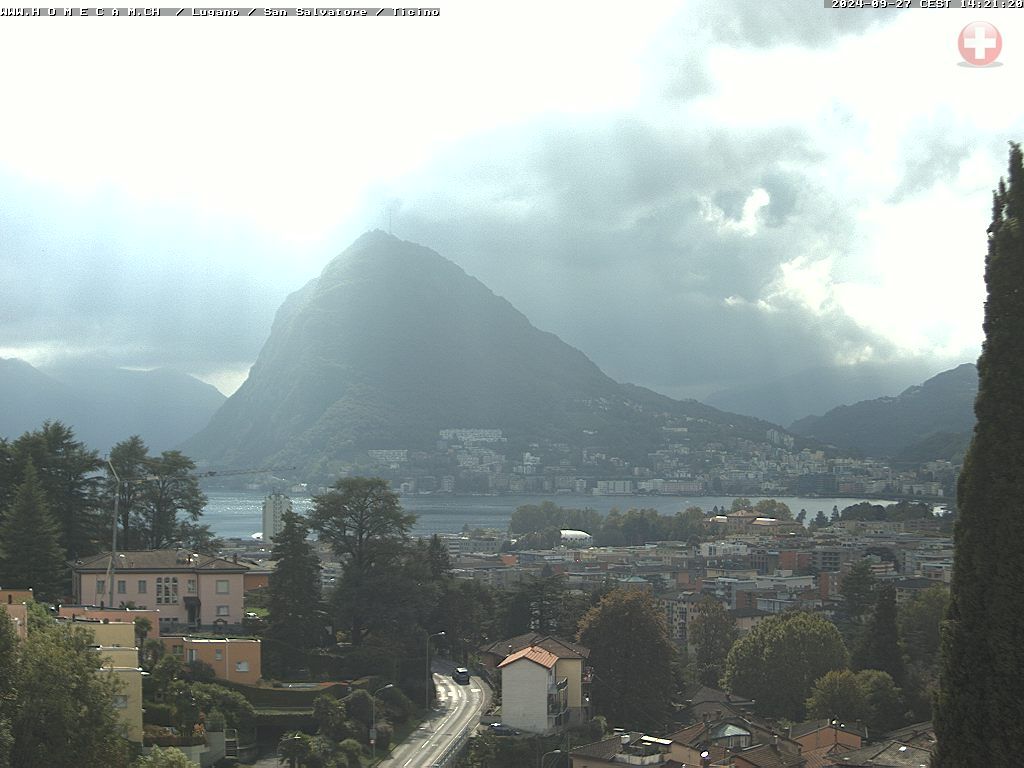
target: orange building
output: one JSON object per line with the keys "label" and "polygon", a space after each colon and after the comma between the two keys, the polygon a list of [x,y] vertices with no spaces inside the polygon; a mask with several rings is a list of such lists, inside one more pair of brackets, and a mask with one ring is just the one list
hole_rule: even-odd
{"label": "orange building", "polygon": [[228,638],[203,638],[183,636],[165,636],[160,639],[166,651],[185,664],[195,661],[200,661],[209,665],[217,678],[242,684],[255,685],[261,676],[261,641],[252,639]]}
{"label": "orange building", "polygon": [[134,623],[135,619],[142,617],[149,620],[151,627],[146,636],[151,639],[159,639],[160,631],[159,610],[97,608],[90,606],[83,606],[61,605],[58,612],[59,617],[74,620]]}

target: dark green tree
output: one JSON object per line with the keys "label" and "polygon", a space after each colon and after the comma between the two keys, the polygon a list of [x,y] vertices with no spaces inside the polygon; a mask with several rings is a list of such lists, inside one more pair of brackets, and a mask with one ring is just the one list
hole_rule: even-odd
{"label": "dark green tree", "polygon": [[663,729],[669,715],[673,685],[672,673],[674,650],[666,628],[663,613],[658,610],[649,594],[635,590],[616,590],[611,592],[584,616],[580,626],[579,641],[591,651],[589,661],[594,671],[592,696],[596,711],[620,727],[655,732]]}
{"label": "dark green tree", "polygon": [[896,591],[891,585],[877,590],[877,597],[874,611],[868,621],[859,647],[854,655],[854,664],[857,669],[867,669],[880,670],[889,674],[898,686],[902,686],[906,679],[906,672],[899,640],[897,620]]}
{"label": "dark green tree", "polygon": [[870,561],[863,559],[856,562],[840,582],[840,592],[843,598],[843,603],[846,616],[855,623],[861,623],[866,619],[876,600],[875,593],[877,581],[872,572]]}
{"label": "dark green tree", "polygon": [[759,515],[774,518],[778,520],[793,520],[793,513],[787,504],[774,499],[764,499],[756,503],[753,509]]}
{"label": "dark green tree", "polygon": [[12,449],[19,482],[25,467],[29,461],[34,465],[48,505],[60,528],[61,542],[68,560],[97,552],[109,528],[109,516],[102,507],[99,489],[101,479],[98,473],[102,465],[97,453],[75,439],[73,430],[58,421],[46,421],[41,429],[23,434],[14,442]]}
{"label": "dark green tree", "polygon": [[33,463],[30,458],[22,473],[22,482],[17,488],[14,499],[0,526],[0,584],[33,589],[36,599],[46,602],[58,601],[63,593],[65,567],[64,554],[59,541],[59,528],[52,516]]}
{"label": "dark green tree", "polygon": [[1024,493],[1024,402],[1019,393],[1024,374],[1024,166],[1020,144],[1011,144],[1008,179],[1001,180],[994,196],[985,273],[987,292],[984,327],[986,336],[978,363],[979,389],[975,404],[976,426],[958,481],[957,516],[954,535],[955,553],[950,602],[942,638],[942,666],[934,719],[939,743],[931,764],[936,768],[951,768],[970,765],[1008,765],[1017,762],[1024,743],[1024,708],[1020,693],[1024,685],[1024,561],[1024,516],[1019,509]]}
{"label": "dark green tree", "polygon": [[738,638],[739,633],[734,620],[722,603],[710,596],[706,596],[699,603],[695,614],[687,625],[687,642],[694,647],[694,662],[698,679],[705,685],[717,688],[725,671],[725,664],[731,647]]}
{"label": "dark green tree", "polygon": [[809,527],[810,529],[814,530],[826,527],[829,525],[829,521],[822,510],[818,510]]}
{"label": "dark green tree", "polygon": [[267,592],[268,626],[264,634],[265,662],[268,672],[275,676],[286,676],[307,665],[305,653],[323,643],[325,616],[321,598],[321,567],[320,560],[308,538],[309,528],[305,519],[293,512],[287,512],[282,515],[283,528],[273,539],[271,559],[277,563],[270,576]]}
{"label": "dark green tree", "polygon": [[937,665],[940,642],[940,628],[943,616],[949,601],[949,590],[945,585],[939,584],[915,595],[898,606],[898,624],[900,636],[906,653],[912,664],[923,665],[930,668]]}
{"label": "dark green tree", "polygon": [[193,460],[178,451],[164,451],[159,457],[146,460],[148,471],[154,477],[140,484],[140,497],[135,508],[135,515],[140,546],[149,549],[160,549],[178,544],[202,552],[210,552],[217,548],[208,528],[197,524],[207,500],[199,487],[198,480],[192,473],[195,468]]}
{"label": "dark green tree", "polygon": [[407,551],[408,535],[416,516],[403,512],[397,495],[389,489],[387,481],[380,478],[351,477],[339,479],[330,491],[313,499],[314,506],[310,518],[312,526],[343,561],[343,574],[332,601],[349,633],[350,641],[356,646],[361,645],[371,622],[379,610],[377,590],[381,579]]}
{"label": "dark green tree", "polygon": [[109,461],[121,482],[117,481],[107,466],[106,496],[110,499],[109,503],[113,508],[113,493],[118,492],[118,512],[120,531],[119,548],[125,550],[139,547],[138,532],[132,527],[133,517],[144,487],[141,483],[131,481],[149,475],[147,463],[149,459],[147,446],[139,436],[135,435],[114,445],[109,454]]}
{"label": "dark green tree", "polygon": [[13,744],[12,722],[16,712],[17,702],[17,691],[16,687],[18,664],[17,660],[18,642],[13,623],[4,606],[0,603],[0,768],[12,768],[11,755]]}
{"label": "dark green tree", "polygon": [[727,658],[724,685],[730,691],[754,699],[758,711],[766,716],[796,720],[803,719],[805,703],[815,681],[830,671],[843,669],[848,666],[849,654],[835,625],[823,617],[806,613],[797,612],[773,616],[759,624],[734,644]]}
{"label": "dark green tree", "polygon": [[90,648],[92,636],[84,630],[51,624],[32,631],[20,650],[15,686],[17,703],[12,723],[13,744],[11,765],[20,768],[111,768],[127,764],[124,742],[119,735],[113,700],[118,684],[113,676],[97,673],[98,661],[95,651]]}

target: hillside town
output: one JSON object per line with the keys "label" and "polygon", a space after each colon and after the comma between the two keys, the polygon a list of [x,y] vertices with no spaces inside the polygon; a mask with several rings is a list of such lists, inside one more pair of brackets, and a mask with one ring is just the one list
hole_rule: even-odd
{"label": "hillside town", "polygon": [[644,462],[631,462],[598,447],[578,447],[564,443],[536,442],[517,454],[510,451],[502,429],[452,428],[440,430],[434,451],[399,448],[367,450],[364,458],[346,468],[353,473],[385,477],[403,494],[430,493],[584,494],[615,496],[646,494],[694,496],[711,495],[850,496],[950,498],[956,481],[959,466],[947,460],[933,460],[910,466],[895,467],[882,459],[852,458],[834,449],[795,447],[795,437],[776,428],[765,430],[763,443],[735,437],[726,444],[690,440],[685,426],[675,427],[665,446],[649,452]]}

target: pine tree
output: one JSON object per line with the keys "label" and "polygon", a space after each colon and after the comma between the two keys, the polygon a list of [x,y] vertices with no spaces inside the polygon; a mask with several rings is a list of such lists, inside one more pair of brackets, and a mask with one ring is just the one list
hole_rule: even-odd
{"label": "pine tree", "polygon": [[275,537],[271,557],[277,564],[269,579],[268,592],[269,625],[264,637],[267,668],[274,674],[285,675],[306,664],[301,653],[319,645],[322,640],[324,617],[321,595],[321,567],[319,558],[308,540],[309,527],[305,519],[293,512],[287,512],[282,516],[283,528]]}
{"label": "pine tree", "polygon": [[957,520],[954,534],[955,554],[950,603],[942,636],[942,666],[935,712],[938,746],[931,765],[937,768],[958,768],[971,765],[1009,765],[1018,762],[1024,743],[1024,643],[1024,509],[1024,400],[1020,395],[1024,372],[1024,169],[1020,145],[1011,144],[1008,181],[1002,179],[994,196],[992,223],[989,228],[985,278],[988,292],[984,326],[986,336],[978,363],[979,389],[975,405],[977,423],[958,483]]}
{"label": "pine tree", "polygon": [[23,480],[16,490],[13,502],[0,527],[0,583],[12,587],[32,588],[37,600],[50,602],[58,600],[63,592],[65,566],[59,528],[50,511],[33,463],[29,459],[23,472]]}

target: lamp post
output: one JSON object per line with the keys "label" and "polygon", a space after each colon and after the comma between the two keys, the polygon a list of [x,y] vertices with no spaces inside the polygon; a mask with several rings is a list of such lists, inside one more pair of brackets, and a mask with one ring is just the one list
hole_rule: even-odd
{"label": "lamp post", "polygon": [[561,754],[561,749],[556,749],[551,751],[544,753],[541,757],[539,765],[539,768],[544,768],[544,762],[547,756],[552,755],[557,755]]}
{"label": "lamp post", "polygon": [[375,698],[378,693],[387,689],[393,688],[394,684],[386,684],[372,693],[371,698],[371,720],[369,732],[371,747],[371,762],[375,757],[376,728],[375,705]]}
{"label": "lamp post", "polygon": [[426,678],[425,701],[425,710],[429,710],[432,697],[432,679],[430,667],[430,642],[431,638],[445,636],[445,631],[442,631],[427,635],[426,642]]}

